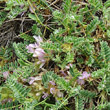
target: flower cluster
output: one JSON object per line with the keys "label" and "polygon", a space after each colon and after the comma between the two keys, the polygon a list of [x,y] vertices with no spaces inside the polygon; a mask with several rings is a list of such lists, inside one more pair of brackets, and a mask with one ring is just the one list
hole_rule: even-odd
{"label": "flower cluster", "polygon": [[42,98],[44,99],[48,97],[50,95],[47,93],[43,92],[43,94]]}
{"label": "flower cluster", "polygon": [[54,95],[55,96],[59,97],[63,97],[63,93],[61,92],[59,91],[61,90],[58,90],[54,81],[49,81],[50,85],[50,89],[49,87],[50,91],[50,93]]}
{"label": "flower cluster", "polygon": [[86,80],[92,75],[88,74],[85,70],[81,75],[80,77],[79,75],[77,82],[79,83],[77,84],[83,85],[85,83],[85,79]]}
{"label": "flower cluster", "polygon": [[41,64],[40,67],[40,68],[44,65],[46,60],[45,60],[44,56],[45,58],[45,52],[40,46],[40,45],[43,41],[43,39],[39,36],[32,36],[35,38],[36,42],[37,43],[31,44],[30,43],[27,47],[26,45],[26,49],[29,50],[26,52],[34,54],[33,55],[33,57],[38,57],[39,61],[38,60],[37,64]]}
{"label": "flower cluster", "polygon": [[3,76],[6,80],[7,79],[9,75],[9,71],[5,71],[4,73],[3,71]]}
{"label": "flower cluster", "polygon": [[49,81],[49,87],[47,92],[43,92],[43,94],[42,98],[44,98],[44,99],[48,97],[49,95],[50,94],[51,94],[55,96],[60,98],[63,97],[63,93],[59,90],[58,90],[54,81]]}

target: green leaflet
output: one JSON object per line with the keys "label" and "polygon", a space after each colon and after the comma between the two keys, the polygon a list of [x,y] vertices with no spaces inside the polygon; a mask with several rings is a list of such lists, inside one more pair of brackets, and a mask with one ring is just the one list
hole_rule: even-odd
{"label": "green leaflet", "polygon": [[[32,27],[32,31],[33,35],[35,35],[40,36],[38,35],[42,36],[42,34],[40,28],[38,28],[37,24],[34,24]],[[34,38],[33,37],[33,39],[34,39]]]}
{"label": "green leaflet", "polygon": [[84,108],[84,99],[82,97],[76,96],[75,99],[75,110],[83,110]]}
{"label": "green leaflet", "polygon": [[9,110],[16,109],[22,105],[23,104],[20,104],[16,99],[15,101],[9,102],[8,102],[5,104],[0,104],[0,110]]}
{"label": "green leaflet", "polygon": [[99,11],[102,7],[103,9],[103,6],[101,0],[89,0],[87,1],[91,4],[89,5],[93,5],[96,11],[98,9]]}
{"label": "green leaflet", "polygon": [[96,17],[90,22],[91,23],[87,25],[86,32],[88,34],[92,33],[97,27],[98,24],[100,23],[97,17]]}
{"label": "green leaflet", "polygon": [[64,11],[65,13],[69,13],[70,12],[71,4],[71,0],[64,0],[64,6],[63,4]]}
{"label": "green leaflet", "polygon": [[110,0],[108,0],[104,3],[104,7],[107,8],[110,6]]}
{"label": "green leaflet", "polygon": [[7,82],[6,82],[8,87],[13,91],[14,95],[15,98],[16,96],[16,99],[22,102],[23,100],[27,100],[25,99],[28,94],[30,91],[31,90],[25,87],[24,88],[22,84],[17,82],[15,78],[15,77],[10,76],[12,77],[8,78]]}
{"label": "green leaflet", "polygon": [[29,57],[26,49],[26,45],[22,43],[17,43],[19,44],[13,43],[13,47],[15,50],[15,52],[18,58],[20,58],[24,60],[27,60]]}
{"label": "green leaflet", "polygon": [[44,49],[51,50],[61,51],[61,45],[58,43],[48,43],[46,42],[42,44],[42,46]]}
{"label": "green leaflet", "polygon": [[20,7],[16,6],[15,8],[11,9],[11,11],[9,12],[7,16],[9,19],[13,19],[16,18],[17,15],[23,12],[23,11]]}
{"label": "green leaflet", "polygon": [[7,16],[7,13],[5,11],[1,11],[3,12],[0,12],[0,27],[5,20]]}
{"label": "green leaflet", "polygon": [[103,41],[101,43],[101,50],[100,54],[103,59],[105,63],[105,64],[109,62],[110,60],[110,47],[109,47],[107,42]]}
{"label": "green leaflet", "polygon": [[100,27],[104,32],[106,29],[105,23],[101,20],[99,24]]}
{"label": "green leaflet", "polygon": [[97,93],[86,90],[82,90],[81,89],[80,94],[82,97],[91,98],[91,99],[95,97],[97,95],[95,94]]}
{"label": "green leaflet", "polygon": [[9,63],[5,64],[2,68],[0,65],[0,70],[3,72],[11,70],[9,71],[11,71],[18,68],[18,64],[19,65],[17,61]]}
{"label": "green leaflet", "polygon": [[28,35],[24,33],[22,33],[21,32],[20,37],[27,41],[34,42],[35,40],[33,37]]}
{"label": "green leaflet", "polygon": [[24,0],[7,0],[7,4],[8,4],[14,3],[14,5],[21,5],[26,3],[26,1]]}

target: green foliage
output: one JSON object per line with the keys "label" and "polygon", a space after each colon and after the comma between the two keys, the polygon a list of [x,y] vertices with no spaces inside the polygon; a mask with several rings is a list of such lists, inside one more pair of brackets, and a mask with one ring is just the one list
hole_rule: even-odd
{"label": "green foliage", "polygon": [[64,6],[63,4],[64,11],[65,13],[69,13],[71,6],[71,0],[64,0]]}
{"label": "green foliage", "polygon": [[100,28],[104,31],[106,30],[105,23],[102,21],[100,21],[100,25],[99,23]]}
{"label": "green foliage", "polygon": [[3,110],[7,110],[12,109],[10,110],[15,109],[16,109],[22,105],[23,104],[18,104],[20,103],[16,100],[12,102],[8,102],[5,104],[0,104],[0,109]]}
{"label": "green foliage", "polygon": [[12,49],[11,47],[4,47],[6,48],[1,47],[0,50],[0,59],[3,60],[10,60],[12,57],[13,56]]}
{"label": "green foliage", "polygon": [[21,101],[25,100],[27,99],[25,99],[28,94],[30,91],[31,90],[25,87],[22,87],[24,86],[16,81],[16,77],[12,76],[9,78],[8,79],[6,83],[9,88],[13,91],[14,95],[14,98],[15,96],[17,100]]}
{"label": "green foliage", "polygon": [[[26,3],[26,1],[24,0],[7,0],[7,4],[10,5],[11,4],[12,5],[22,5]],[[15,4],[13,4],[13,3],[14,3]]]}
{"label": "green foliage", "polygon": [[16,18],[16,16],[22,12],[24,11],[19,7],[17,5],[15,8],[11,9],[12,10],[8,13],[7,17],[10,19],[12,19]]}
{"label": "green foliage", "polygon": [[45,49],[58,51],[61,51],[61,45],[58,43],[53,43],[55,44],[51,43],[46,43],[48,42],[44,43],[43,42],[42,47]]}
{"label": "green foliage", "polygon": [[74,76],[75,80],[79,74],[80,74],[76,67],[76,65],[72,65],[72,68],[71,66],[69,71],[73,78]]}
{"label": "green foliage", "polygon": [[54,33],[56,35],[51,35],[50,37],[51,41],[55,42],[62,43],[64,38],[61,36],[57,36],[57,33],[59,35],[60,34],[59,30],[58,30],[54,31]]}
{"label": "green foliage", "polygon": [[[2,11],[0,13],[0,25],[2,25],[2,24],[7,18],[10,19],[14,19],[15,18],[24,11],[26,11],[28,6],[27,2],[24,0],[6,0],[8,1],[3,0],[5,3],[6,1],[6,7],[4,7]],[[19,7],[21,6],[24,5],[24,8]],[[7,11],[8,11],[8,12],[7,13]]]}
{"label": "green foliage", "polygon": [[23,33],[19,36],[22,38],[26,41],[34,42],[36,40],[34,38],[26,34]]}
{"label": "green foliage", "polygon": [[26,60],[30,57],[29,56],[26,49],[26,45],[22,43],[16,43],[18,44],[14,43],[13,42],[13,47],[18,58],[20,58],[24,60]]}
{"label": "green foliage", "polygon": [[75,99],[75,109],[78,110],[83,110],[84,108],[84,99],[80,97],[76,96]]}
{"label": "green foliage", "polygon": [[[25,65],[27,66],[23,65],[21,66],[24,66],[15,71],[19,74],[20,77],[25,78],[31,77],[31,73],[35,71],[35,69],[34,65]],[[37,73],[36,71],[35,76]]]}
{"label": "green foliage", "polygon": [[67,91],[68,93],[70,89],[70,85],[68,81],[67,83],[64,78],[60,78],[60,76],[56,81],[56,82],[59,86],[61,88]]}
{"label": "green foliage", "polygon": [[110,0],[108,0],[104,3],[104,7],[107,8],[110,6]]}
{"label": "green foliage", "polygon": [[101,68],[103,69],[99,69],[96,71],[92,72],[92,77],[96,77],[95,78],[102,76],[102,78],[105,73],[105,68]]}
{"label": "green foliage", "polygon": [[49,81],[55,81],[58,85],[59,87],[63,89],[68,91],[69,92],[70,91],[70,87],[69,83],[65,81],[65,79],[60,77],[54,73],[50,71],[51,72],[48,72],[42,76],[42,81],[46,88]]}
{"label": "green foliage", "polygon": [[95,10],[98,9],[98,10],[102,8],[103,6],[101,0],[89,0],[87,1],[91,4],[90,5],[94,6]]}
{"label": "green foliage", "polygon": [[101,43],[101,50],[100,54],[102,59],[105,64],[107,64],[110,60],[110,47],[109,47],[107,42],[103,41]]}
{"label": "green foliage", "polygon": [[0,27],[5,20],[7,15],[7,13],[5,11],[1,11],[3,12],[0,12]]}
{"label": "green foliage", "polygon": [[54,72],[50,71],[48,72],[42,76],[42,82],[46,88],[47,86],[49,82],[49,81],[54,80],[52,81],[57,80],[58,77]]}
{"label": "green foliage", "polygon": [[3,66],[0,67],[1,71],[4,72],[9,70],[10,71],[11,71],[18,68],[18,64],[19,65],[17,61],[9,63],[8,63]]}
{"label": "green foliage", "polygon": [[87,90],[81,90],[80,92],[81,96],[88,98],[94,98],[96,96],[95,92],[91,92]]}
{"label": "green foliage", "polygon": [[68,64],[69,63],[73,61],[74,59],[74,53],[72,53],[68,52],[66,57],[65,60]]}
{"label": "green foliage", "polygon": [[[0,50],[0,87],[0,109],[3,110],[13,109],[30,110],[30,109],[35,110],[72,110],[75,103],[75,110],[98,109],[98,110],[109,109],[110,83],[110,49],[109,45],[110,33],[110,0],[109,0],[102,4],[102,0],[89,0],[81,2],[72,0],[63,0],[61,3],[60,1],[46,0],[8,0],[4,1],[5,7],[0,8],[0,10],[3,9],[0,13],[0,25],[6,21],[4,20],[14,21],[16,17],[23,22],[28,22],[24,20],[30,20],[29,31],[26,28],[26,32],[21,33],[17,30],[20,34],[19,36],[24,40],[19,42],[19,41],[13,42],[13,47],[1,47]],[[33,57],[25,47],[30,44],[38,43],[36,47],[30,47],[30,50],[36,52],[37,57]],[[34,38],[30,36],[34,35],[39,36],[37,43]],[[7,79],[4,76],[7,71],[9,72]],[[91,74],[87,77],[84,71]],[[9,98],[13,98],[11,102],[7,102]],[[44,65],[39,69],[39,64]],[[43,39],[43,43],[40,37],[40,35]],[[22,21],[22,13],[24,18]],[[4,94],[3,91],[7,91]],[[7,101],[4,104],[3,101]],[[0,30],[1,34],[3,32]],[[52,82],[56,84],[51,84]],[[90,105],[87,107],[86,105]],[[61,6],[60,8],[59,3]],[[42,98],[45,97],[45,99]]]}
{"label": "green foliage", "polygon": [[97,26],[99,23],[99,21],[97,17],[95,18],[91,21],[89,25],[88,26],[87,24],[86,33],[90,33],[94,31],[97,27]]}
{"label": "green foliage", "polygon": [[[35,106],[39,103],[38,102],[37,100],[33,100],[31,103],[27,101],[25,104],[25,108],[26,110],[30,110],[30,109],[34,110]],[[41,107],[37,106],[37,109],[40,110],[43,109]],[[42,109],[40,109],[40,108],[41,108]]]}
{"label": "green foliage", "polygon": [[[40,28],[39,29],[35,23],[32,27],[32,33],[35,35],[40,35],[41,37],[42,34]],[[31,41],[31,40],[30,39],[30,41]]]}
{"label": "green foliage", "polygon": [[[29,17],[30,18],[38,23],[43,26],[46,26],[42,23],[43,21],[42,17],[39,17],[34,11],[34,14],[31,14],[31,13],[28,15]],[[29,4],[31,5],[33,4],[30,4],[30,1]],[[46,28],[48,28],[47,26]],[[32,7],[31,6],[31,8],[32,8]]]}
{"label": "green foliage", "polygon": [[63,13],[58,10],[57,10],[53,12],[53,15],[55,19],[60,20],[64,17]]}
{"label": "green foliage", "polygon": [[79,37],[80,38],[72,36],[67,36],[64,38],[64,42],[69,43],[73,43],[75,48],[76,47],[77,47],[85,43],[90,42],[88,43],[93,42],[93,39],[91,38],[89,38]]}

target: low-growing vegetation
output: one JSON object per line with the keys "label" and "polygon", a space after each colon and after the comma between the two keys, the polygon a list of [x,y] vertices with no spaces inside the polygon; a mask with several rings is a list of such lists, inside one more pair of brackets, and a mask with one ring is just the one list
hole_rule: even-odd
{"label": "low-growing vegetation", "polygon": [[0,3],[0,110],[110,110],[110,44],[110,0],[1,0]]}

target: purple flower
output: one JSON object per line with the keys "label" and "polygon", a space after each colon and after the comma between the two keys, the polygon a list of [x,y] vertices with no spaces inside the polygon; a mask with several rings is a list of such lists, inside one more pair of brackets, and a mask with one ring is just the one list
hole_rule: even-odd
{"label": "purple flower", "polygon": [[38,45],[40,45],[43,41],[43,39],[39,36],[33,36],[35,39]]}
{"label": "purple flower", "polygon": [[28,80],[26,79],[22,79],[23,82],[26,82]]}
{"label": "purple flower", "polygon": [[35,77],[29,77],[29,81],[30,79],[29,83],[30,85],[34,83],[36,81],[40,81],[42,78],[39,76]]}
{"label": "purple flower", "polygon": [[45,53],[43,49],[41,48],[36,48],[34,52],[33,57],[38,57],[39,59],[43,59],[45,55]]}
{"label": "purple flower", "polygon": [[55,88],[53,87],[51,88],[50,89],[50,93],[53,94],[55,93]]}
{"label": "purple flower", "polygon": [[82,79],[79,79],[77,80],[78,84],[82,85],[86,82]]}
{"label": "purple flower", "polygon": [[44,99],[48,97],[50,95],[47,93],[43,92],[44,95],[41,97]]}
{"label": "purple flower", "polygon": [[30,46],[30,43],[27,47],[26,45],[26,49],[28,49],[27,53],[28,52],[29,53],[34,53],[34,49]]}
{"label": "purple flower", "polygon": [[61,74],[65,76],[67,76],[67,74],[62,70],[61,69]]}
{"label": "purple flower", "polygon": [[40,67],[41,68],[45,63],[46,62],[45,57],[45,52],[40,46],[40,45],[43,41],[43,39],[39,36],[32,36],[35,38],[36,42],[35,44],[28,44],[30,45],[26,46],[26,50],[27,49],[29,50],[26,52],[30,53],[33,53],[33,57],[38,57],[39,61],[38,60],[37,64],[41,64]]}
{"label": "purple flower", "polygon": [[79,76],[77,81],[79,85],[80,84],[82,85],[86,82],[83,80],[87,79],[86,80],[92,75],[88,74],[85,70],[81,75],[82,76]]}
{"label": "purple flower", "polygon": [[6,80],[7,79],[9,75],[9,71],[5,71],[4,73],[3,71],[3,76]]}
{"label": "purple flower", "polygon": [[88,74],[85,70],[82,74],[83,75],[78,78],[80,79],[87,79],[92,75]]}
{"label": "purple flower", "polygon": [[70,69],[71,66],[72,68],[72,64],[71,63],[69,64],[64,68],[69,69]]}
{"label": "purple flower", "polygon": [[29,83],[30,85],[33,84],[34,80],[35,82],[35,77],[31,77],[28,79],[30,79]]}
{"label": "purple flower", "polygon": [[39,47],[38,44],[34,43],[36,44],[28,44],[30,45],[26,46],[26,49],[28,49],[28,53],[34,53],[35,49]]}
{"label": "purple flower", "polygon": [[53,81],[48,81],[53,85],[55,85],[55,82]]}

